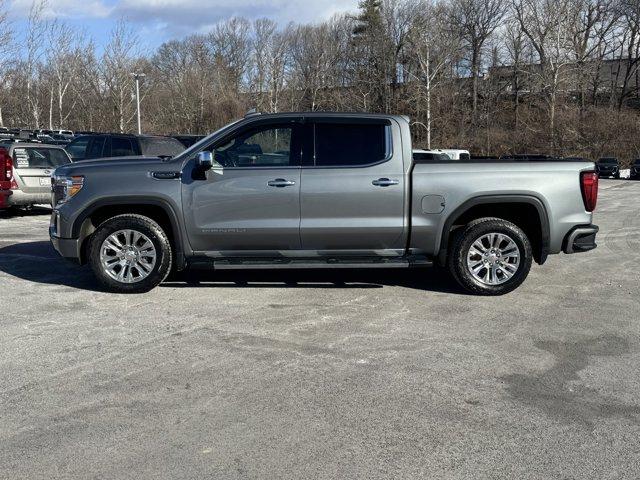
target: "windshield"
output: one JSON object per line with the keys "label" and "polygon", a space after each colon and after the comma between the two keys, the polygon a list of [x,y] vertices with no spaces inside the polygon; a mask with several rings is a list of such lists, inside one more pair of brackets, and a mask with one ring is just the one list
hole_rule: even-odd
{"label": "windshield", "polygon": [[603,158],[598,161],[599,164],[614,164],[614,165],[618,163],[616,158]]}
{"label": "windshield", "polygon": [[193,145],[189,148],[182,152],[177,158],[181,159],[185,159],[198,152],[208,145],[212,137],[217,135],[239,123],[245,119],[240,119],[227,125],[212,133]]}
{"label": "windshield", "polygon": [[34,147],[27,147],[25,148],[15,148],[13,154],[15,168],[41,168],[45,169],[50,168],[55,168],[67,164],[71,162],[65,151],[61,149]]}

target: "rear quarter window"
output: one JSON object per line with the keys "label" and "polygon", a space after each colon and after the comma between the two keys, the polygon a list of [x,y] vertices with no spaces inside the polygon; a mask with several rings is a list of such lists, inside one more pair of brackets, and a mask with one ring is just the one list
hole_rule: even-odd
{"label": "rear quarter window", "polygon": [[183,152],[185,149],[184,145],[178,140],[173,138],[153,137],[146,138],[140,138],[140,142],[143,155],[153,157],[169,155],[167,156],[176,156]]}

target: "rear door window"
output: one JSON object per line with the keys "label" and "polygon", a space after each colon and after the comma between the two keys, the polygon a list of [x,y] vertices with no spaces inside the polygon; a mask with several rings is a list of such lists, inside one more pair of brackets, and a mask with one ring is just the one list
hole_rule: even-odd
{"label": "rear door window", "polygon": [[48,169],[56,168],[63,165],[70,163],[70,159],[62,149],[57,149],[38,147],[29,147],[25,148],[15,148],[13,153],[14,167],[17,169],[25,168]]}
{"label": "rear door window", "polygon": [[116,137],[112,138],[111,152],[111,156],[114,157],[133,156],[137,155],[132,142],[130,138]]}
{"label": "rear door window", "polygon": [[382,123],[315,123],[315,166],[322,167],[328,167],[333,166],[337,167],[362,166],[379,163],[389,158],[391,152],[390,125]]}
{"label": "rear door window", "polygon": [[68,144],[65,148],[72,158],[77,159],[82,159],[86,158],[87,148],[90,140],[93,137],[87,136],[85,137],[81,137],[75,140]]}
{"label": "rear door window", "polygon": [[103,151],[105,143],[106,137],[94,137],[94,138],[89,147],[87,151],[86,158],[91,159],[100,158],[104,156]]}

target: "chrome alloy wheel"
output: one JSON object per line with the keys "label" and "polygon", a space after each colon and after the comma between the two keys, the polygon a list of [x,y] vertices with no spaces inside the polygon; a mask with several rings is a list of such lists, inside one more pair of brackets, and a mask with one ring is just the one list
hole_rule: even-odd
{"label": "chrome alloy wheel", "polygon": [[512,238],[504,234],[498,233],[490,233],[482,236],[475,241],[470,248],[467,257],[467,267],[469,271],[475,279],[485,285],[500,285],[506,282],[512,278],[518,270],[520,265],[521,253],[517,245]]}
{"label": "chrome alloy wheel", "polygon": [[120,230],[109,235],[102,244],[100,250],[100,264],[107,275],[118,282],[128,284],[140,282],[149,276],[156,264],[156,248],[150,239],[145,235],[135,230]]}

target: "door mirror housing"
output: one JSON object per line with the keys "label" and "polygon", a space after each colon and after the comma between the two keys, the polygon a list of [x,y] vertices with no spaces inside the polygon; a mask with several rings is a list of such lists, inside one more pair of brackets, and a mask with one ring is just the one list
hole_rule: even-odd
{"label": "door mirror housing", "polygon": [[214,162],[214,156],[212,152],[208,151],[202,151],[198,153],[196,162],[198,167],[204,170],[209,170],[213,168]]}

